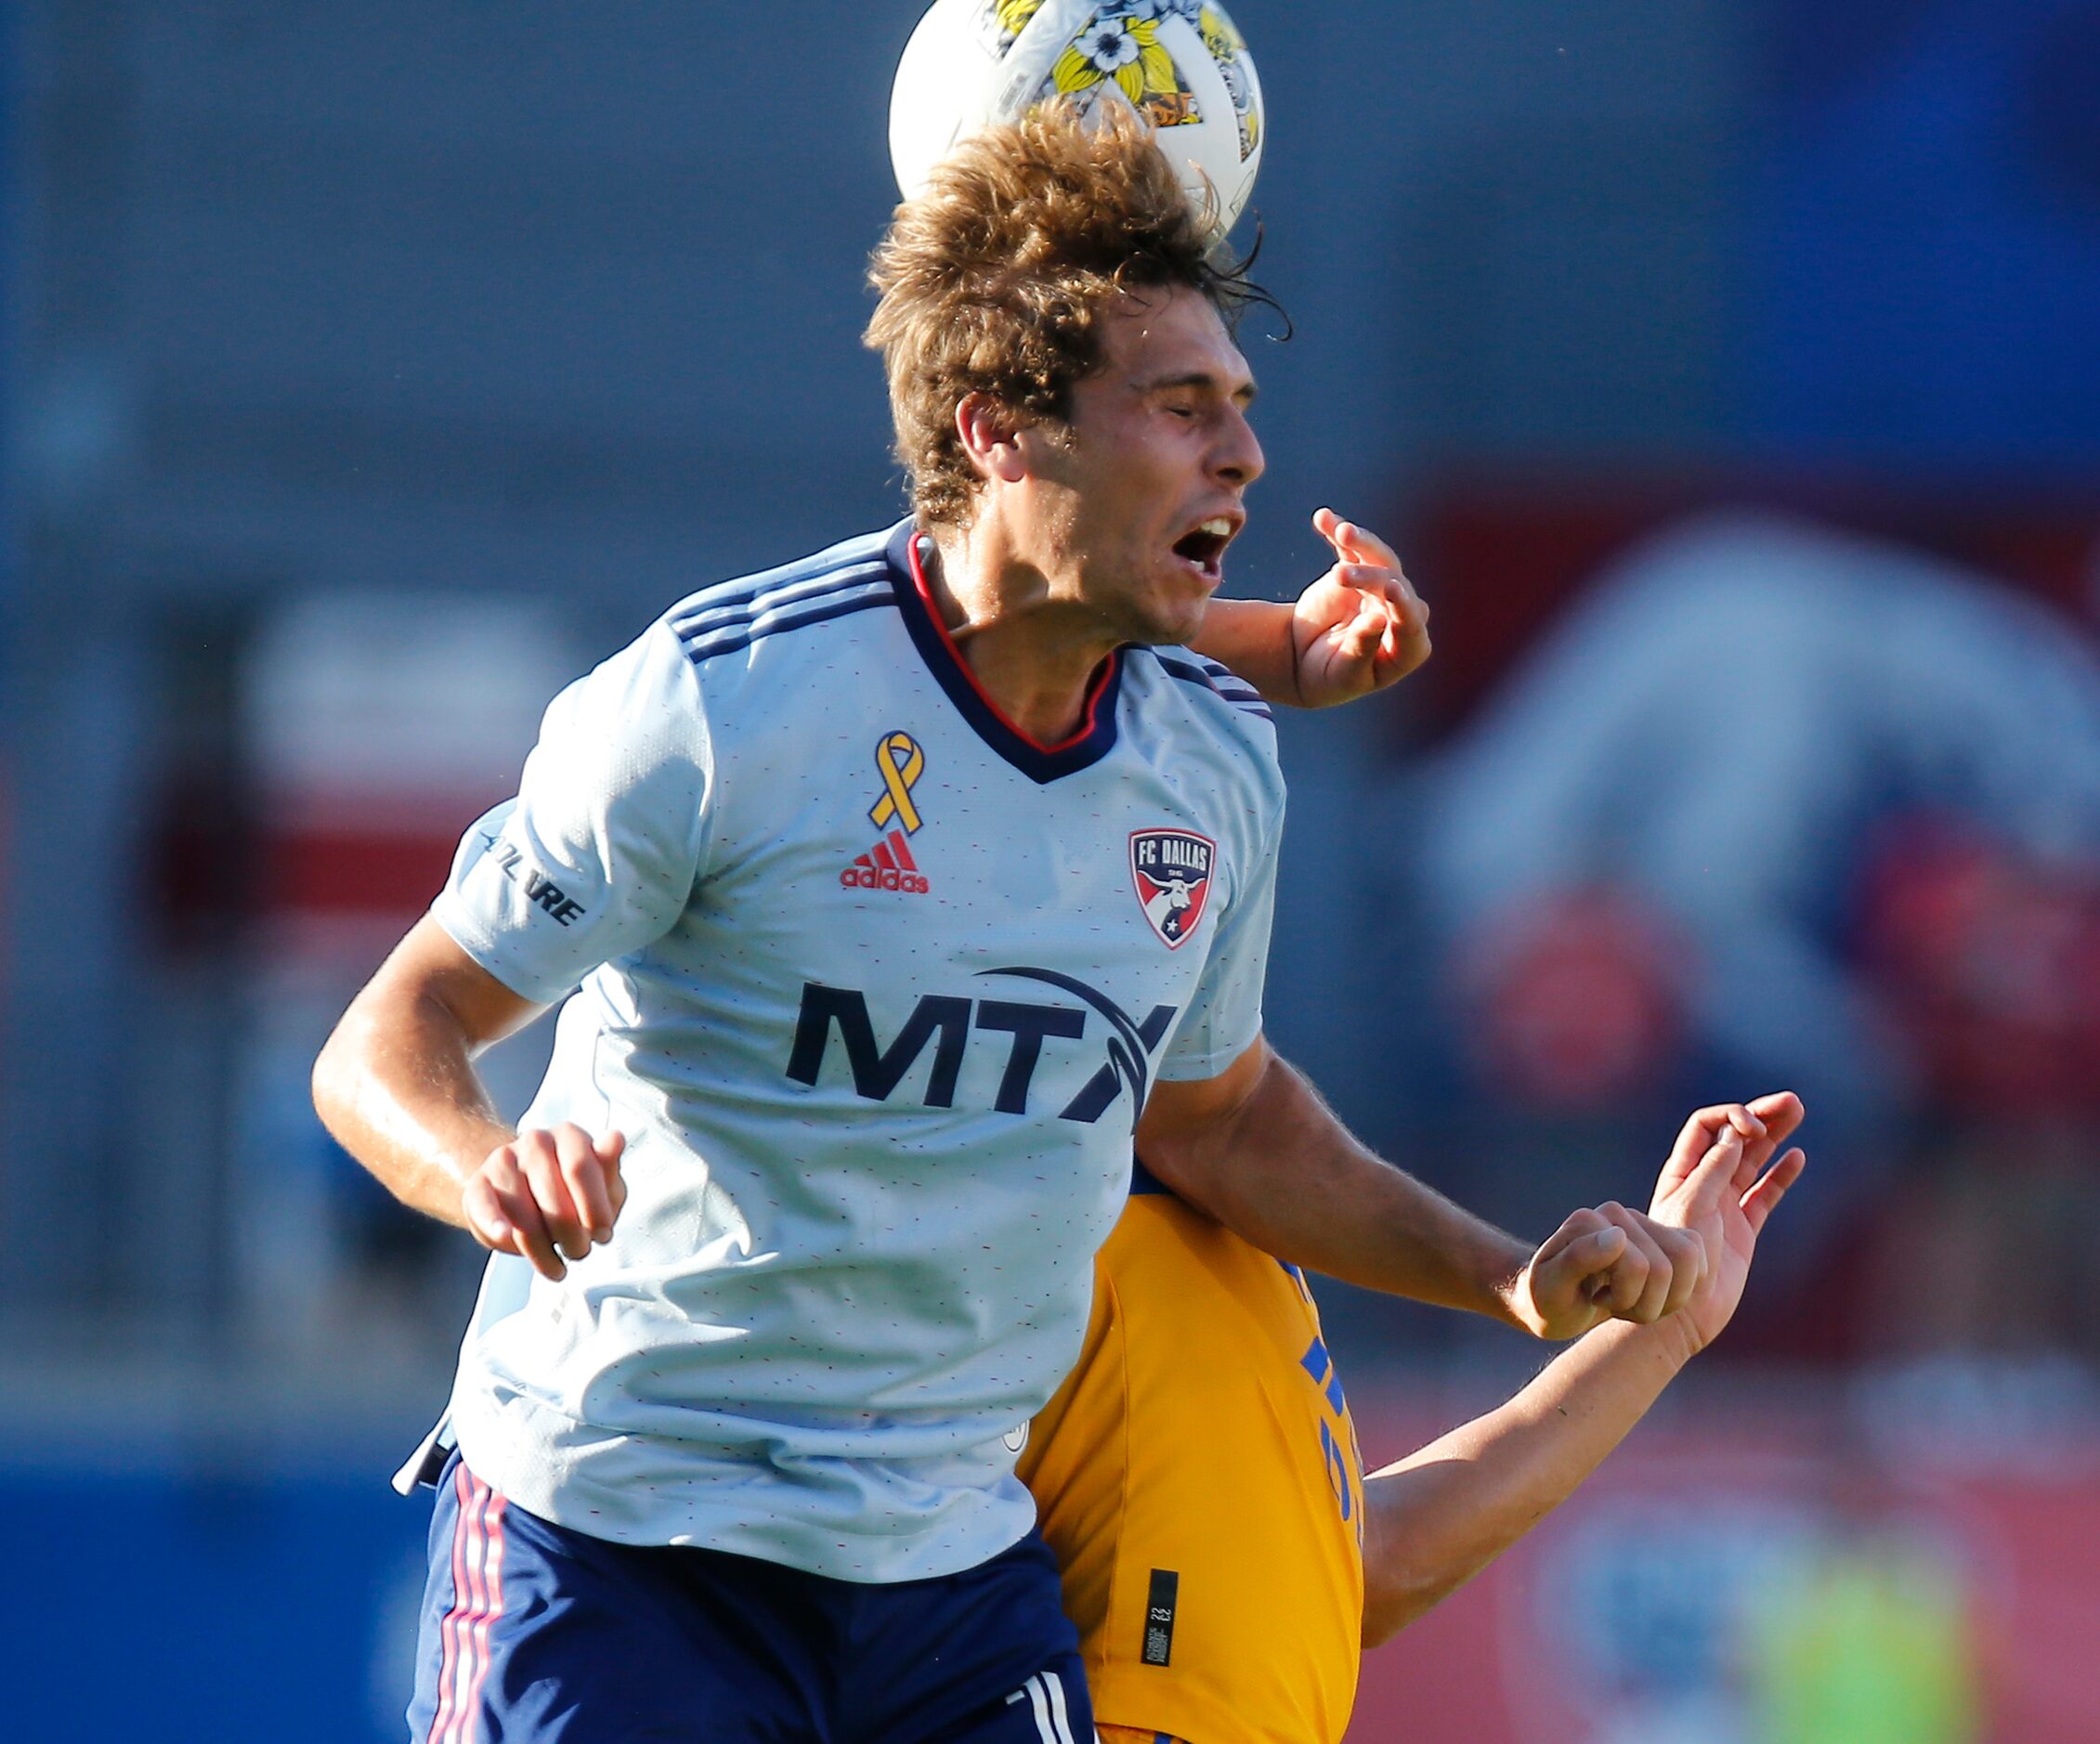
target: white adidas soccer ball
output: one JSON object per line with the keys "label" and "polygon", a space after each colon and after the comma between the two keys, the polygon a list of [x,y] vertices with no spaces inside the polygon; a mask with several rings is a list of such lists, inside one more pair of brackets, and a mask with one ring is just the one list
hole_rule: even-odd
{"label": "white adidas soccer ball", "polygon": [[907,199],[921,191],[934,165],[959,141],[989,124],[1016,120],[1044,99],[1068,96],[1089,108],[1102,101],[1124,101],[1153,124],[1158,141],[1199,203],[1214,198],[1222,231],[1236,220],[1252,189],[1261,159],[1265,119],[1259,85],[1244,40],[1216,0],[934,0],[905,48],[892,94],[890,150],[899,187]]}

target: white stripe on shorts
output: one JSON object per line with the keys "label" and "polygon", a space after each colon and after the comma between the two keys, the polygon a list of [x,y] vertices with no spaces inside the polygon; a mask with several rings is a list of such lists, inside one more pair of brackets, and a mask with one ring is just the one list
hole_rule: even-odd
{"label": "white stripe on shorts", "polygon": [[1025,1698],[1030,1703],[1042,1744],[1076,1744],[1069,1727],[1068,1711],[1061,1678],[1056,1672],[1044,1672],[1031,1677],[1022,1689],[1014,1692],[1006,1698],[1006,1705],[1011,1705]]}
{"label": "white stripe on shorts", "polygon": [[1049,1672],[1040,1675],[1048,1688],[1052,1719],[1060,1744],[1075,1744],[1069,1723],[1068,1711],[1061,1677],[1055,1672]]}

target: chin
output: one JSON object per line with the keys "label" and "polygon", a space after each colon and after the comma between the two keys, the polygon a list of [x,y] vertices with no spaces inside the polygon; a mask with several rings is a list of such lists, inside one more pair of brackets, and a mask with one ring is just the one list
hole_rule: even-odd
{"label": "chin", "polygon": [[1153,599],[1126,640],[1147,645],[1180,645],[1188,644],[1199,634],[1214,591],[1207,588],[1199,593],[1180,592]]}

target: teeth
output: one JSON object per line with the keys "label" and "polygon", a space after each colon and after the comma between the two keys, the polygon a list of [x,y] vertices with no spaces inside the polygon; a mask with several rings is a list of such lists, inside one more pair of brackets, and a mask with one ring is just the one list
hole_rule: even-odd
{"label": "teeth", "polygon": [[1220,515],[1200,525],[1199,531],[1220,537],[1230,537],[1233,530],[1231,520]]}

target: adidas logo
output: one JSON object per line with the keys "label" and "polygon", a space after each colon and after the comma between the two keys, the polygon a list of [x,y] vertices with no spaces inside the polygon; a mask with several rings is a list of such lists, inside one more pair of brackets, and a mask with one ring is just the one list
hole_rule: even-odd
{"label": "adidas logo", "polygon": [[892,830],[884,840],[858,857],[839,875],[842,887],[926,894],[931,883],[917,866],[903,831]]}

